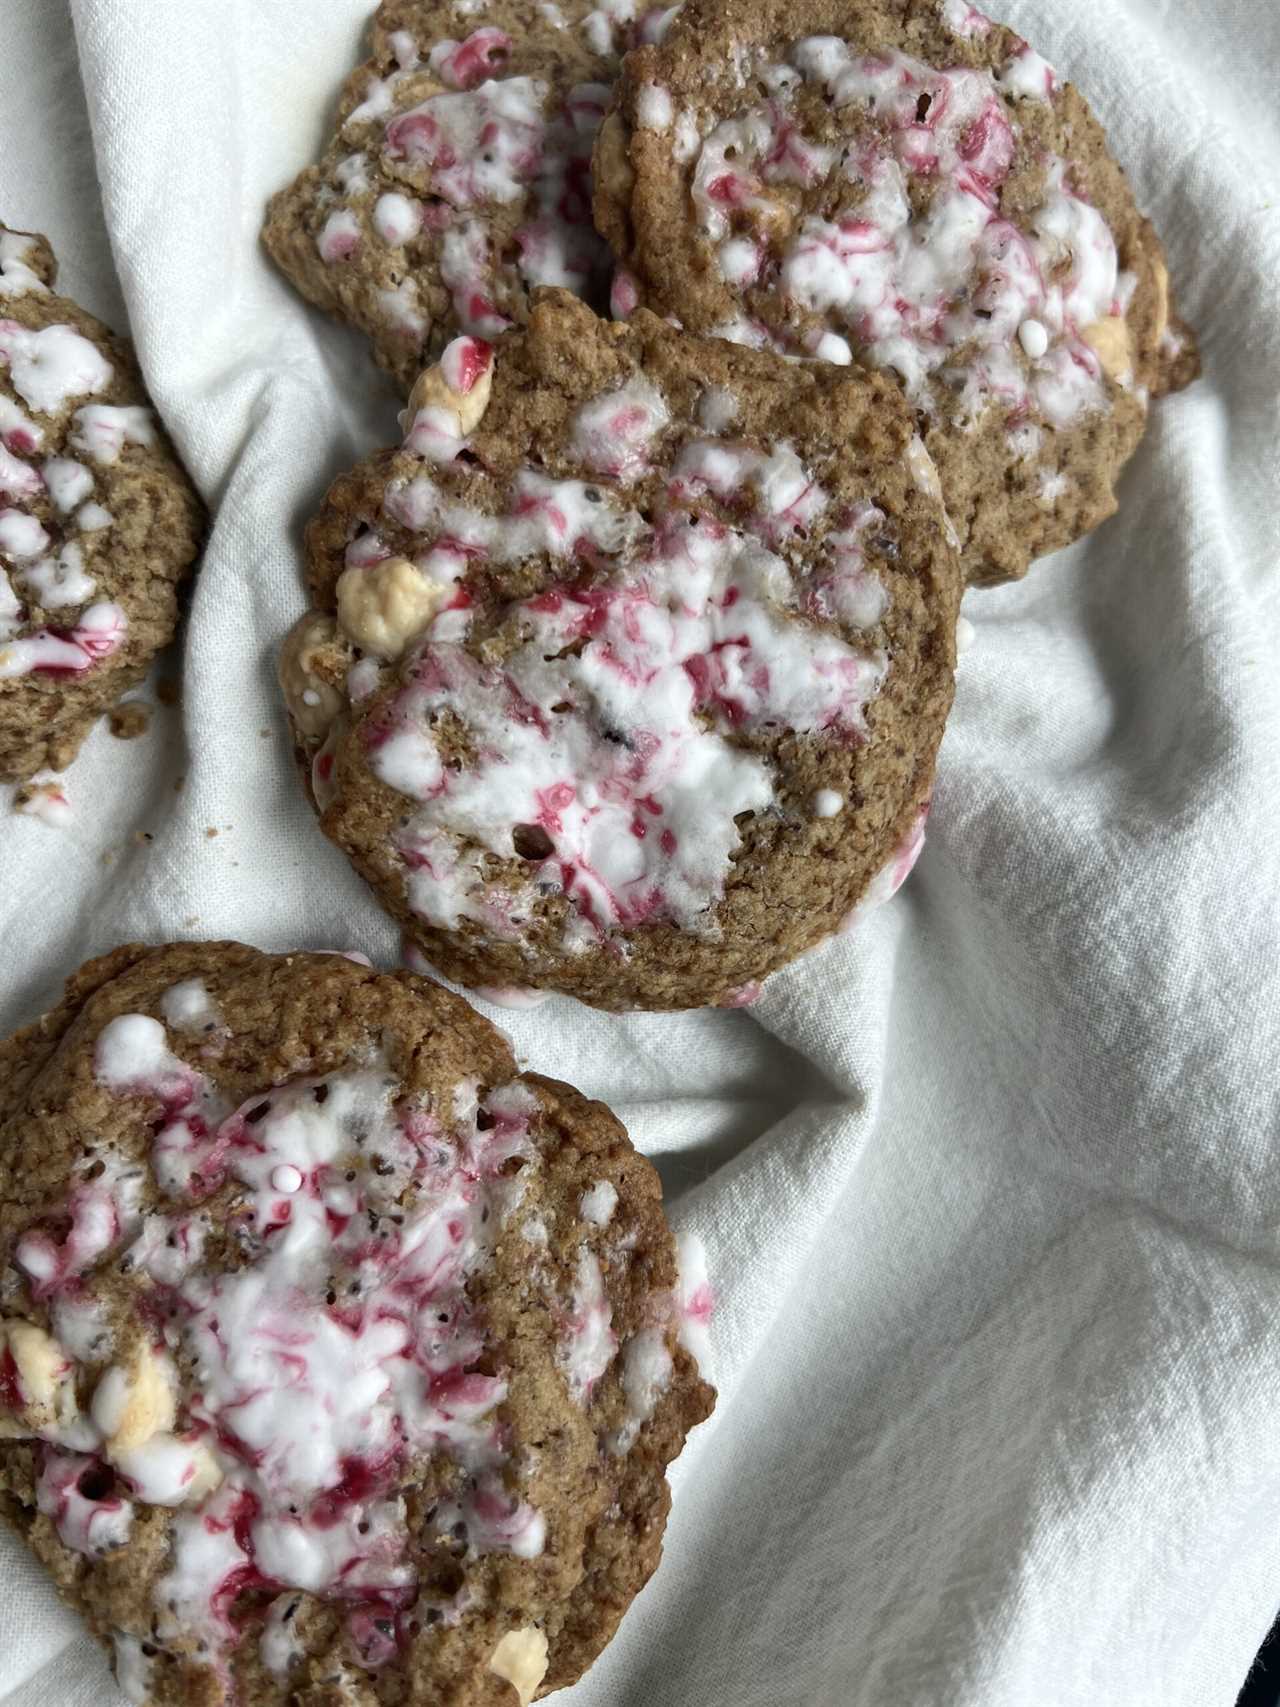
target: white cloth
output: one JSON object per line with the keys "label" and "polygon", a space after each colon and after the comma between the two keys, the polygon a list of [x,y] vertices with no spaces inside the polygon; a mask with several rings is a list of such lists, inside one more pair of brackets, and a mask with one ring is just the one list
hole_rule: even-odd
{"label": "white cloth", "polygon": [[[678,1218],[706,1235],[720,1300],[714,1335],[720,1409],[683,1455],[663,1567],[569,1707],[1229,1707],[1280,1599],[1280,1093],[1280,823],[1277,554],[1280,220],[1275,201],[1280,13],[1273,1],[1013,0],[1005,11],[1092,100],[1168,244],[1180,301],[1204,338],[1206,378],[1161,407],[1125,481],[1120,517],[1018,586],[966,598],[978,641],[963,663],[923,862],[904,893],[850,936],[775,978],[752,1012],[609,1018],[568,1003],[499,1017],[530,1062],[613,1102],[663,1172]],[[235,936],[268,948],[344,945],[394,964],[396,937],[302,803],[273,682],[277,640],[301,608],[298,531],[332,475],[395,433],[395,402],[355,337],[304,308],[266,263],[255,241],[265,196],[314,155],[372,0],[70,0],[29,0],[5,0],[0,76],[0,214],[55,241],[67,290],[133,331],[154,397],[218,518],[182,642],[183,704],[128,746],[97,731],[69,775],[73,828],[0,818],[0,1026],[34,1016],[83,957],[131,937]],[[0,1549],[0,1707],[67,1707],[107,1699],[106,1667],[14,1541]]]}

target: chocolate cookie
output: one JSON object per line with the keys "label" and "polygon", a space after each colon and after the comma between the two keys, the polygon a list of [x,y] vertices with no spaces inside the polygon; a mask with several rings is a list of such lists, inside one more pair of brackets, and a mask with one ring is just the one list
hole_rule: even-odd
{"label": "chocolate cookie", "polygon": [[594,8],[589,0],[497,0],[484,8],[481,28],[472,0],[384,0],[373,23],[372,58],[349,78],[340,102],[338,132],[321,159],[272,200],[262,238],[277,264],[306,298],[367,331],[378,360],[407,391],[426,360],[459,331],[491,338],[526,319],[529,295],[540,284],[567,287],[602,309],[606,304],[612,262],[592,223],[590,165],[593,146],[624,48],[661,30],[666,14],[658,10],[639,17],[629,0]]}
{"label": "chocolate cookie", "polygon": [[682,1281],[655,1174],[606,1107],[517,1067],[501,1035],[452,994],[406,973],[386,977],[339,955],[267,955],[232,943],[192,943],[158,949],[126,947],[81,969],[58,1009],[0,1047],[0,1509],[114,1654],[128,1699],[158,1707],[509,1707],[574,1681],[591,1663],[658,1562],[669,1498],[664,1469],[714,1402],[689,1349],[704,1325],[710,1294],[691,1248]]}
{"label": "chocolate cookie", "polygon": [[856,359],[893,375],[909,400],[938,469],[972,583],[1019,577],[1035,557],[1068,544],[1115,510],[1114,483],[1144,431],[1149,398],[1188,383],[1199,367],[1191,333],[1171,316],[1164,255],[1084,99],[1017,35],[958,0],[690,0],[662,42],[628,56],[617,108],[604,125],[596,151],[596,220],[633,277],[616,292],[621,310],[640,299],[699,333],[843,364]]}
{"label": "chocolate cookie", "polygon": [[143,676],[151,656],[172,638],[176,621],[175,589],[196,556],[204,524],[203,509],[150,407],[130,348],[77,305],[53,292],[57,263],[45,238],[0,228],[0,781],[21,781],[44,767],[62,768],[72,760],[93,722]]}
{"label": "chocolate cookie", "polygon": [[287,702],[320,820],[433,964],[465,985],[558,989],[605,1008],[673,1008],[740,1000],[751,984],[833,931],[909,835],[928,794],[952,687],[959,577],[932,466],[897,390],[885,378],[689,338],[643,311],[626,324],[603,322],[566,292],[547,292],[535,303],[527,330],[497,347],[459,338],[413,391],[404,442],[337,480],[307,538],[315,610],[289,636],[281,666]]}

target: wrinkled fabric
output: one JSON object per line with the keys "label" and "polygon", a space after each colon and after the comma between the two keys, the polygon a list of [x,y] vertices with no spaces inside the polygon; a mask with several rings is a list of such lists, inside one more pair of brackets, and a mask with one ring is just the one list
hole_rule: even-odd
{"label": "wrinkled fabric", "polygon": [[[774,978],[750,1012],[608,1018],[566,1001],[497,1017],[529,1063],[611,1101],[662,1171],[677,1221],[704,1234],[719,1296],[713,1367],[721,1404],[685,1449],[663,1566],[568,1707],[1230,1707],[1280,1600],[1280,1023],[1280,700],[1277,621],[1280,211],[1275,200],[1280,12],[1269,1],[1021,0],[1005,13],[1092,101],[1167,243],[1181,306],[1202,333],[1206,377],[1160,407],[1123,484],[1120,516],[1016,586],[965,598],[977,641],[963,660],[923,861],[903,893],[847,937]],[[273,680],[277,641],[302,608],[299,530],[333,475],[395,435],[396,401],[357,337],[305,308],[256,246],[264,198],[315,154],[371,0],[6,0],[0,72],[0,218],[50,234],[68,292],[134,334],[151,391],[217,520],[179,644],[157,672],[183,675],[183,701],[129,745],[97,730],[68,774],[72,828],[0,818],[0,1026],[34,1017],[83,958],[130,938],[237,937],[269,948],[344,946],[395,965],[397,937],[304,805]],[[62,1707],[114,1699],[105,1663],[12,1538],[0,1542],[0,1705]]]}

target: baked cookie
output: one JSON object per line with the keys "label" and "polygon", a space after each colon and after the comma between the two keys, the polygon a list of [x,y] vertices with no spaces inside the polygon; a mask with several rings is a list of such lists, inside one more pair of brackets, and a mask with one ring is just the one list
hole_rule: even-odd
{"label": "baked cookie", "polygon": [[46,239],[0,227],[0,782],[24,780],[43,767],[62,768],[72,760],[93,722],[142,677],[153,654],[172,638],[176,622],[175,590],[196,557],[204,525],[203,508],[150,407],[130,348],[76,304],[52,291],[57,266]]}
{"label": "baked cookie", "polygon": [[414,387],[404,442],[336,481],[306,540],[315,610],[296,626],[283,651],[282,680],[305,771],[325,832],[343,848],[433,966],[468,986],[558,989],[605,1008],[675,1008],[725,1002],[835,929],[908,832],[927,796],[952,689],[959,575],[931,465],[896,389],[883,378],[692,339],[644,311],[625,324],[602,321],[564,291],[536,300],[527,330],[497,347],[461,337]]}
{"label": "baked cookie", "polygon": [[689,1348],[704,1328],[710,1295],[693,1246],[681,1274],[656,1175],[606,1107],[517,1067],[502,1036],[454,995],[407,973],[385,976],[338,954],[267,955],[233,943],[191,943],[157,949],[126,947],[81,969],[59,1008],[0,1048],[0,1509],[107,1645],[128,1699],[158,1707],[509,1707],[574,1681],[591,1663],[658,1562],[669,1497],[664,1470],[714,1400]]}
{"label": "baked cookie", "polygon": [[373,23],[372,56],[347,82],[340,101],[337,133],[321,160],[271,201],[262,239],[280,267],[306,299],[366,330],[377,358],[407,392],[425,362],[459,331],[491,338],[526,319],[530,292],[540,285],[567,287],[603,310],[607,302],[611,260],[592,223],[590,159],[623,50],[662,31],[668,14],[660,9],[638,13],[632,0],[492,0],[479,17],[473,0],[384,0]]}
{"label": "baked cookie", "polygon": [[957,0],[690,0],[662,42],[629,55],[616,107],[602,130],[596,154],[596,220],[630,273],[616,293],[620,313],[640,299],[699,333],[844,364],[856,359],[897,377],[937,466],[971,583],[1020,577],[1035,557],[1069,544],[1115,510],[1114,483],[1144,431],[1149,398],[1188,383],[1199,369],[1192,335],[1171,313],[1163,252],[1083,98],[1016,34]]}

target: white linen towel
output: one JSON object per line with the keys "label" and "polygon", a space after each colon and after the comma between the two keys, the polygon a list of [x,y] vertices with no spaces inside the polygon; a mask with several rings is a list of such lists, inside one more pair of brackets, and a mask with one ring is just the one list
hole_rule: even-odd
{"label": "white linen towel", "polygon": [[[1273,0],[1012,0],[1003,13],[1088,94],[1167,242],[1180,303],[1203,337],[1206,378],[1160,407],[1123,486],[1121,515],[1021,585],[965,599],[978,639],[963,663],[924,859],[902,896],[837,943],[773,979],[752,1012],[608,1018],[567,1002],[499,1018],[529,1061],[613,1102],[664,1173],[678,1219],[706,1236],[720,1300],[714,1339],[720,1407],[680,1460],[665,1564],[569,1707],[1231,1707],[1280,1599],[1280,598],[1278,588],[1280,13]],[[395,934],[313,822],[295,781],[273,679],[276,642],[302,608],[298,530],[333,474],[395,433],[395,401],[357,338],[304,308],[266,263],[255,241],[266,195],[313,157],[373,0],[4,0],[0,58],[0,218],[51,235],[68,291],[134,334],[152,392],[217,519],[182,643],[183,703],[128,746],[97,731],[68,777],[73,827],[0,818],[0,1027],[32,1017],[82,959],[123,939],[231,935],[271,948],[342,945],[394,964]],[[108,1698],[107,1667],[14,1540],[0,1542],[0,1707],[76,1707]]]}

